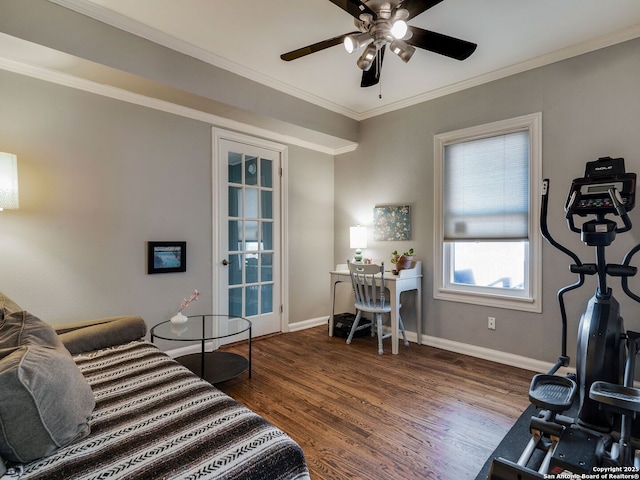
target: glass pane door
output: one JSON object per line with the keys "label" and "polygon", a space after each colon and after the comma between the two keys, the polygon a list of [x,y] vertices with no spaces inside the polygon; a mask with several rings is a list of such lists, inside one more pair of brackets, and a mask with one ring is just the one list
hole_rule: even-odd
{"label": "glass pane door", "polygon": [[226,270],[221,274],[225,290],[220,292],[220,300],[227,303],[229,315],[251,319],[254,323],[254,333],[259,334],[272,333],[280,330],[280,279],[277,270],[280,242],[278,237],[279,187],[279,153],[270,150],[225,140],[220,142],[220,183],[221,207],[221,238],[224,242],[222,254]]}
{"label": "glass pane door", "polygon": [[228,198],[229,202],[228,217],[229,244],[228,297],[230,315],[248,317],[266,313],[272,313],[274,308],[273,289],[273,160],[230,151],[227,158],[228,166]]}

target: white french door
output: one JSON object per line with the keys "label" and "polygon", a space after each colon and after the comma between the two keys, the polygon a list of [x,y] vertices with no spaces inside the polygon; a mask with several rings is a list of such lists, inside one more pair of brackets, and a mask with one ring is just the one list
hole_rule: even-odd
{"label": "white french door", "polygon": [[282,331],[280,211],[281,171],[284,146],[279,145],[242,135],[214,129],[214,174],[213,187],[214,215],[217,211],[217,240],[214,236],[214,299],[220,313],[247,318],[253,322],[253,337]]}

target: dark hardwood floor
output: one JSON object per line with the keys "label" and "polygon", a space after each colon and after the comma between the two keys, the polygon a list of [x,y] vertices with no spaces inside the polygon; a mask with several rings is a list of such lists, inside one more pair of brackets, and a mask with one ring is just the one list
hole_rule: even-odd
{"label": "dark hardwood floor", "polygon": [[[342,338],[328,337],[326,326],[259,339],[253,341],[253,374],[250,380],[246,375],[216,386],[285,431],[300,444],[305,453],[312,479],[368,479],[401,480],[418,479],[473,480],[490,454],[529,403],[527,396],[532,372],[413,343],[408,347],[400,346],[400,355],[390,354],[390,341],[385,339],[385,355],[378,355],[376,345],[370,337],[356,339],[348,346]],[[224,347],[231,350],[241,346]]]}

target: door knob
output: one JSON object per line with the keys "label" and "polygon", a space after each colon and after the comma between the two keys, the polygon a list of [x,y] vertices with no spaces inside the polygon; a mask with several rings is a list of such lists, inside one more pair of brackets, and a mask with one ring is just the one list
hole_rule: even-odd
{"label": "door knob", "polygon": [[223,265],[226,266],[230,263],[229,262],[227,259],[224,259],[222,262]]}

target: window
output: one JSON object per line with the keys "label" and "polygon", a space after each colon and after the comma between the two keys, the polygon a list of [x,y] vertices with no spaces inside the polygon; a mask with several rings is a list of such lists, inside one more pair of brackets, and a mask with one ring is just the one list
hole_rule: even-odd
{"label": "window", "polygon": [[541,166],[541,113],[437,135],[434,140],[435,178],[435,206],[434,297],[440,299],[537,312],[541,312],[541,239],[538,233],[539,205],[539,181]]}

